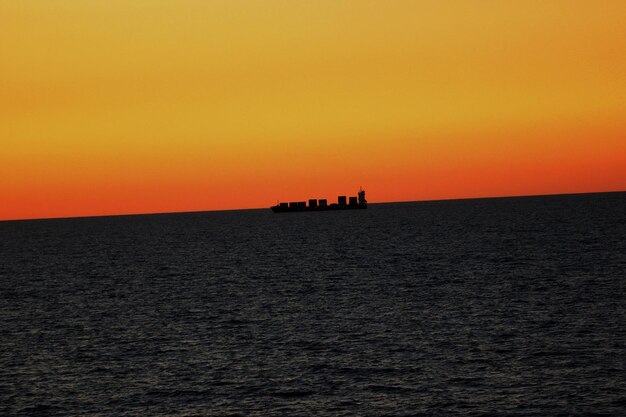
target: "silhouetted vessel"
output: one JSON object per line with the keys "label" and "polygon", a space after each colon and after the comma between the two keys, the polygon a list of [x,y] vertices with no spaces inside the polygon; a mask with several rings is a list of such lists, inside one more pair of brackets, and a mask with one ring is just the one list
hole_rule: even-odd
{"label": "silhouetted vessel", "polygon": [[338,196],[337,203],[328,204],[327,199],[308,199],[308,207],[306,201],[283,203],[279,203],[276,205],[269,208],[275,213],[293,212],[316,211],[338,210],[361,209],[367,209],[367,202],[365,198],[365,192],[361,186],[357,196],[350,196],[347,200],[346,196]]}

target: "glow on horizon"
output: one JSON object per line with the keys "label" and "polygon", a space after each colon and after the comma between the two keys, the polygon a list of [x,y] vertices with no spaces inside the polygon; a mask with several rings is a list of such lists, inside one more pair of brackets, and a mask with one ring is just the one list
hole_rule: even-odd
{"label": "glow on horizon", "polygon": [[353,193],[363,184],[371,202],[626,190],[626,24],[626,2],[565,0],[519,2],[459,1],[210,1],[110,1],[106,2],[7,0],[1,2],[0,82],[0,219],[9,219],[266,207],[277,201]]}

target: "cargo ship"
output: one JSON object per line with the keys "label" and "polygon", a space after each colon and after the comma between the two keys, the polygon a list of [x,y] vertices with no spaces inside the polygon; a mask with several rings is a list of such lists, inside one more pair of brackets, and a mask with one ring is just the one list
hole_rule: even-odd
{"label": "cargo ship", "polygon": [[346,196],[338,196],[336,203],[327,204],[329,203],[326,199],[308,199],[308,206],[306,201],[288,202],[280,202],[276,205],[270,207],[274,213],[295,212],[321,211],[334,210],[367,209],[367,202],[365,198],[365,190],[361,187],[356,196],[351,196],[347,198]]}

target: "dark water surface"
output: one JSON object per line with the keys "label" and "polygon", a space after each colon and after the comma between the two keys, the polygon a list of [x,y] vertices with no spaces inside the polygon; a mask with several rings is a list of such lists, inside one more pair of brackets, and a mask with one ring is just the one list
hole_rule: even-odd
{"label": "dark water surface", "polygon": [[53,416],[196,415],[318,415],[322,416],[375,415],[626,415],[626,193],[374,205],[363,211],[279,214],[264,210],[10,222],[0,222],[0,414]]}

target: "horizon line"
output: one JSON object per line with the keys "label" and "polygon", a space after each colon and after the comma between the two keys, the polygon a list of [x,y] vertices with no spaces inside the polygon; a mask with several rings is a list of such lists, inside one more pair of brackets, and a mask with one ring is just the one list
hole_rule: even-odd
{"label": "horizon line", "polygon": [[[237,211],[258,210],[265,210],[270,208],[268,207],[237,208],[227,209],[175,211],[153,212],[131,213],[102,214],[90,215],[67,216],[22,218],[10,219],[0,219],[0,223],[31,221],[62,220],[115,217],[146,216],[166,215],[171,214],[182,214],[203,213]],[[567,196],[593,194],[601,194],[622,193],[626,192],[626,190],[612,190],[608,191],[600,191],[560,193],[529,194],[521,195],[484,196],[474,197],[458,197],[416,200],[402,200],[390,201],[368,202],[369,205],[404,203],[441,202],[448,201],[480,200],[495,199],[522,198],[557,196]]]}

